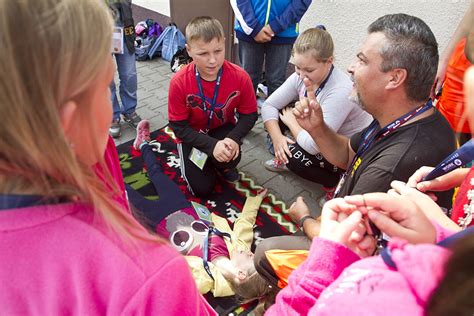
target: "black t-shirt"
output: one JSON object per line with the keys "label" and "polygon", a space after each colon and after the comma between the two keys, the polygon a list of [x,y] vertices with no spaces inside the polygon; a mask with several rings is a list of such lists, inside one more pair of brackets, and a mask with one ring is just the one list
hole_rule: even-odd
{"label": "black t-shirt", "polygon": [[[410,124],[406,124],[400,127],[393,133],[377,141],[373,142],[361,157],[359,162],[354,165],[353,172],[347,176],[338,196],[342,196],[375,192],[386,192],[391,188],[390,183],[394,180],[406,181],[420,166],[435,166],[456,149],[454,134],[448,122],[436,109],[434,114]],[[451,208],[453,191],[436,193],[440,207]],[[366,129],[350,137],[351,147],[356,153]]]}

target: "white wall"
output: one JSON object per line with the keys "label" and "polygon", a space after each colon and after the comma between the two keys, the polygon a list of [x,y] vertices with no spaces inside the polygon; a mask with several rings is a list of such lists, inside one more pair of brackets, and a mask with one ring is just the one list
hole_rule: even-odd
{"label": "white wall", "polygon": [[[132,3],[156,12],[169,17],[170,15],[170,0],[132,0]],[[192,0],[195,1],[197,0]]]}
{"label": "white wall", "polygon": [[405,13],[419,17],[427,23],[435,35],[439,45],[439,53],[441,54],[459,22],[469,6],[469,0],[313,0],[311,5],[301,21],[300,31],[322,23],[332,35],[335,45],[336,65],[344,69],[350,64],[367,33],[367,27],[380,16],[392,13]]}

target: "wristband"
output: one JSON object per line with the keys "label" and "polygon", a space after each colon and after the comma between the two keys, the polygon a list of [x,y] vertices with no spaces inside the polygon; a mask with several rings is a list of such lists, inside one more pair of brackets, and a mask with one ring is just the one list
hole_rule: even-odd
{"label": "wristband", "polygon": [[314,218],[310,215],[306,215],[302,217],[299,222],[299,226],[302,231],[303,231],[303,227],[304,223],[307,219],[312,219]]}

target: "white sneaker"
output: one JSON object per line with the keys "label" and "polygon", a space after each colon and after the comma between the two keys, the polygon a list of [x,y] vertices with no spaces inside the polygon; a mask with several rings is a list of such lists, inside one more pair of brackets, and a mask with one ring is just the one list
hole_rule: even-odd
{"label": "white sneaker", "polygon": [[267,170],[274,172],[285,172],[289,170],[284,163],[279,160],[275,158],[267,161],[266,161],[264,165]]}
{"label": "white sneaker", "polygon": [[120,120],[114,120],[109,128],[109,133],[111,137],[116,138],[120,137],[121,133],[121,129]]}
{"label": "white sneaker", "polygon": [[261,98],[264,99],[266,99],[268,96],[268,90],[267,86],[266,86],[261,83],[259,83],[257,87],[256,95]]}

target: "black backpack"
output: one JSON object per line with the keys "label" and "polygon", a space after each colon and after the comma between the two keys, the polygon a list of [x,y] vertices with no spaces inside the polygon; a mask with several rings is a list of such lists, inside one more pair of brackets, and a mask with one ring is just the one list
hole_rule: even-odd
{"label": "black backpack", "polygon": [[192,62],[192,58],[188,55],[186,48],[184,47],[185,48],[180,48],[173,56],[170,63],[170,67],[172,72],[176,72],[182,68],[184,66]]}

